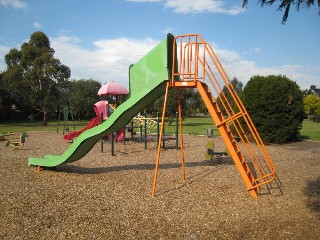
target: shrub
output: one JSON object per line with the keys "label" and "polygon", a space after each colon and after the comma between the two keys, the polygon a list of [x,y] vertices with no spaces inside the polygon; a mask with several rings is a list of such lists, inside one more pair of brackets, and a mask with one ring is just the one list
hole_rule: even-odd
{"label": "shrub", "polygon": [[299,131],[301,128],[304,115],[303,94],[298,85],[285,76],[277,76],[271,75],[269,76],[256,76],[252,77],[245,87],[241,96],[245,106],[264,142],[269,143],[277,143],[281,144],[297,140],[299,136]]}

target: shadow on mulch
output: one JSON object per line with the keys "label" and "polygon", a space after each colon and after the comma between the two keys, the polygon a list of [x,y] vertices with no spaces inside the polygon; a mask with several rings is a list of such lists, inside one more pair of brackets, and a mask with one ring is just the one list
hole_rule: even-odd
{"label": "shadow on mulch", "polygon": [[320,177],[313,181],[308,181],[307,186],[304,192],[305,194],[308,198],[307,206],[312,210],[320,213]]}
{"label": "shadow on mulch", "polygon": [[[83,174],[99,174],[113,172],[132,170],[154,170],[155,166],[155,164],[136,164],[134,165],[127,165],[107,167],[97,168],[87,168],[78,166],[70,165],[63,165],[56,167],[55,171],[60,172],[72,173]],[[221,163],[214,160],[206,160],[199,162],[185,162],[185,167],[213,166],[234,165],[233,159],[229,158],[224,158],[224,159]],[[181,168],[181,163],[167,163],[161,164],[160,162],[159,169],[164,169]]]}

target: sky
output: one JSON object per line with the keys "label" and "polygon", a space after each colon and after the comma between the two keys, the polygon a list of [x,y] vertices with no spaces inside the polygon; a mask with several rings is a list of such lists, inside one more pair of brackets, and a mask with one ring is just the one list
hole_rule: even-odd
{"label": "sky", "polygon": [[245,85],[253,75],[285,75],[299,85],[302,90],[307,89],[313,84],[320,88],[320,17],[318,7],[302,8],[298,11],[293,7],[290,11],[289,18],[286,24],[281,23],[283,12],[277,10],[279,0],[271,7],[259,5],[258,0],[249,0],[246,8],[241,8],[242,0],[109,0],[0,0],[0,71],[6,71],[5,56],[13,48],[20,49],[23,42],[28,42],[32,33],[42,31],[48,36],[52,47],[55,51],[55,57],[71,69],[71,79],[93,79],[103,83],[117,81],[128,87],[128,71],[130,64],[134,64],[161,41],[166,38],[166,33],[171,33],[176,36],[181,34],[198,33],[212,46],[230,78],[236,77]]}

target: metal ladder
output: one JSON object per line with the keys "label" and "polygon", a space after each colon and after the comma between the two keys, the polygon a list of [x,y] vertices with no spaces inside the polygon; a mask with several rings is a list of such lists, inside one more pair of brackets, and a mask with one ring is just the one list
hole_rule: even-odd
{"label": "metal ladder", "polygon": [[[177,88],[196,88],[201,96],[216,126],[219,131],[236,166],[248,190],[252,197],[257,197],[260,191],[262,186],[270,184],[268,188],[273,186],[269,183],[276,181],[275,166],[260,136],[242,102],[235,90],[211,46],[198,34],[188,34],[175,37],[173,49],[172,64],[173,62],[171,79],[167,85],[167,89],[174,87]],[[160,150],[158,150],[154,182],[153,197],[155,193],[156,178],[160,155]],[[184,169],[184,158],[182,149],[182,170],[183,180],[185,180]],[[166,98],[165,96],[164,110],[166,103]],[[234,140],[236,136],[239,141]]]}

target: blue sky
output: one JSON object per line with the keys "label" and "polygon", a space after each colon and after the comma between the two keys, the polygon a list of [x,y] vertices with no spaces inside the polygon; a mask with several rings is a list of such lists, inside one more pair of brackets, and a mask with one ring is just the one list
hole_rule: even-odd
{"label": "blue sky", "polygon": [[320,87],[320,18],[317,6],[308,9],[302,8],[298,13],[295,8],[291,9],[288,21],[285,25],[281,24],[283,11],[276,11],[277,3],[273,6],[261,8],[257,0],[250,0],[247,9],[241,8],[242,0],[196,0],[60,0],[0,0],[0,72],[6,69],[4,58],[11,48],[20,48],[22,43],[29,40],[31,34],[36,31],[43,31],[49,38],[52,46],[55,50],[55,56],[71,69],[72,79],[94,79],[104,83],[114,80],[128,86],[128,69],[129,65],[136,62],[150,50],[170,32],[176,35],[188,33],[199,33],[212,45],[230,78],[236,77],[245,84],[254,75],[282,74],[297,82],[301,89],[305,89],[314,84]]}

